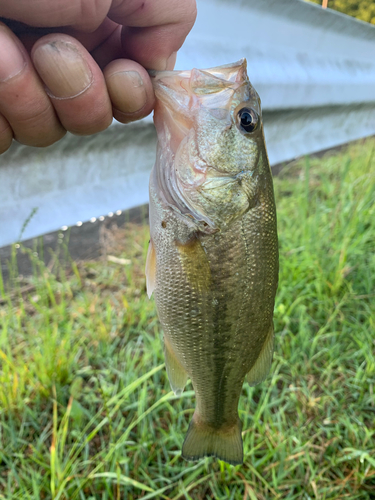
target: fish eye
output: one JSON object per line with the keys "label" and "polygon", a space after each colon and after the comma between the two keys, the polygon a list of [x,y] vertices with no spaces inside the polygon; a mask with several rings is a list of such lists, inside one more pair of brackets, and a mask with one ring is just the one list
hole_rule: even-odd
{"label": "fish eye", "polygon": [[247,133],[251,133],[257,128],[259,120],[259,116],[253,109],[244,107],[238,111],[237,116],[237,125],[240,130]]}

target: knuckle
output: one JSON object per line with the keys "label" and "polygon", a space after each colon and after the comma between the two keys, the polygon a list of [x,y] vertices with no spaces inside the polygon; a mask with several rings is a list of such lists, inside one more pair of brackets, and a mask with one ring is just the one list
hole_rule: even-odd
{"label": "knuckle", "polygon": [[194,24],[195,21],[197,16],[197,9],[196,0],[189,0],[186,2],[187,8],[187,19],[190,23]]}
{"label": "knuckle", "polygon": [[70,132],[76,135],[81,135],[86,136],[95,134],[100,132],[108,128],[112,122],[112,113],[107,112],[102,114],[91,117],[84,116],[78,117],[73,121],[66,123],[63,122],[66,129]]}
{"label": "knuckle", "polygon": [[193,26],[197,16],[197,8],[195,0],[188,0],[178,5],[179,9],[176,8],[176,13],[177,17],[176,22],[181,26],[187,26],[189,30]]}
{"label": "knuckle", "polygon": [[96,30],[101,24],[104,20],[108,12],[110,5],[109,0],[80,0],[80,13],[77,19],[76,24],[80,26],[84,31],[92,32]]}
{"label": "knuckle", "polygon": [[64,136],[66,132],[58,121],[53,110],[51,105],[49,103],[31,112],[31,111],[23,116],[18,116],[16,120],[13,120],[12,124],[16,134],[16,139],[23,144],[36,147],[47,147],[60,139]]}
{"label": "knuckle", "polygon": [[197,14],[197,10],[196,1],[194,0],[190,0],[185,3],[184,6],[186,10],[181,18],[179,23],[180,27],[184,32],[185,37],[188,33],[189,33],[193,26],[196,20]]}
{"label": "knuckle", "polygon": [[50,122],[52,116],[54,119],[54,114],[52,109],[52,105],[48,102],[44,102],[31,107],[28,109],[25,108],[23,113],[18,113],[16,117],[14,117],[13,122],[15,126],[23,128],[40,128],[45,126],[45,124]]}

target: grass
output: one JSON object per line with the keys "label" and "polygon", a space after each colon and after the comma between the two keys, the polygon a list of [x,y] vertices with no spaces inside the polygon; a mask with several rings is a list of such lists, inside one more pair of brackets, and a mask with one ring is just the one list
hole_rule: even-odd
{"label": "grass", "polygon": [[239,411],[243,424],[245,465],[233,467],[210,458],[193,464],[180,458],[181,445],[195,405],[191,384],[179,399],[171,393],[164,368],[160,332],[153,301],[146,298],[143,270],[148,240],[147,226],[130,224],[115,233],[106,252],[124,261],[105,256],[99,261],[72,263],[68,270],[59,265],[59,255],[53,256],[52,265],[47,268],[40,259],[41,247],[30,252],[34,267],[33,277],[23,280],[17,276],[15,256],[10,263],[14,284],[9,290],[0,282],[0,498],[69,500],[170,499],[266,500],[271,499],[369,500],[375,498],[375,335],[375,178],[374,139],[369,139],[322,158],[304,158],[286,167],[275,182],[278,211],[281,263],[279,288],[275,310],[276,351],[269,379],[255,389],[244,385]]}

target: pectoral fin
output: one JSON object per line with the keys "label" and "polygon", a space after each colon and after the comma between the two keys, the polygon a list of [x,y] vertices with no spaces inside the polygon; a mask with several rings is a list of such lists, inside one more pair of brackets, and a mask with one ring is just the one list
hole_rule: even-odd
{"label": "pectoral fin", "polygon": [[188,376],[187,373],[181,365],[170,347],[166,338],[164,338],[164,353],[167,372],[170,384],[173,391],[176,395],[181,395],[183,391],[187,381]]}
{"label": "pectoral fin", "polygon": [[196,236],[188,242],[184,244],[177,244],[177,246],[183,270],[186,275],[187,279],[192,287],[202,292],[206,291],[210,288],[212,281],[210,266],[206,253],[200,241]]}
{"label": "pectoral fin", "polygon": [[262,382],[267,376],[271,366],[273,356],[274,346],[274,328],[272,323],[270,330],[257,360],[251,369],[247,374],[246,379],[250,386],[254,386]]}
{"label": "pectoral fin", "polygon": [[147,255],[145,272],[146,276],[146,284],[148,297],[150,298],[155,288],[156,280],[156,254],[154,246],[151,239],[150,241]]}

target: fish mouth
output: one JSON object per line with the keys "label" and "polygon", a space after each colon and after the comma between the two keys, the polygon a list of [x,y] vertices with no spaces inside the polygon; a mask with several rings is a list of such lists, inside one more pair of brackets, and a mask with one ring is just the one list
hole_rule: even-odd
{"label": "fish mouth", "polygon": [[193,110],[197,108],[200,104],[204,103],[205,108],[224,114],[230,110],[233,95],[237,92],[240,87],[249,83],[247,72],[247,63],[245,58],[233,63],[204,69],[180,70],[167,71],[148,70],[151,79],[157,100],[163,103],[176,118],[180,114],[184,117],[184,121],[191,121],[193,114]]}
{"label": "fish mouth", "polygon": [[203,71],[211,74],[226,81],[235,82],[238,77],[238,72],[240,68],[246,71],[247,67],[247,63],[246,58],[242,58],[236,62],[214,67],[211,67],[204,70],[198,70],[195,68],[192,70],[147,70],[150,78],[156,81],[166,77],[180,75],[181,77],[190,78],[191,73],[194,71]]}

